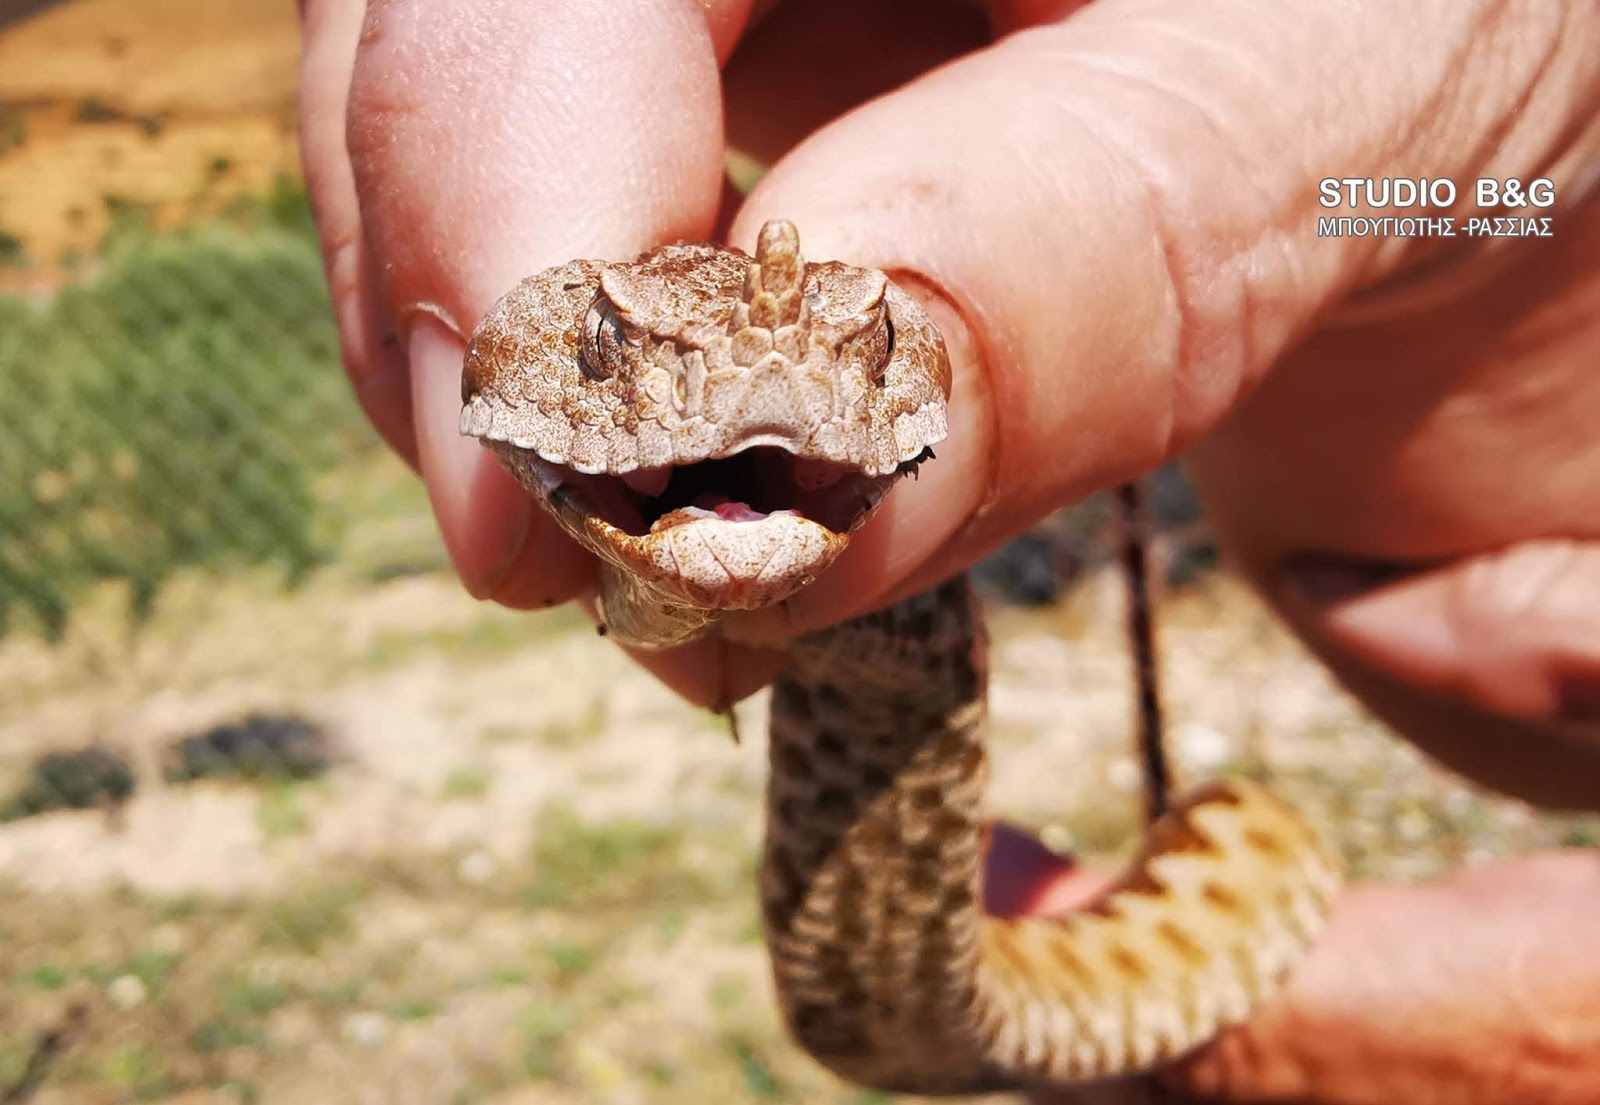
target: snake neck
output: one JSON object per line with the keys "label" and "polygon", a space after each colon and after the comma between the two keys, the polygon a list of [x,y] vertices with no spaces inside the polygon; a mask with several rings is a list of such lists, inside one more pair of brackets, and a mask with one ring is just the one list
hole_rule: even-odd
{"label": "snake neck", "polygon": [[889,1089],[923,1089],[930,1071],[982,1071],[983,1051],[975,995],[983,849],[982,801],[988,770],[982,737],[987,643],[964,578],[796,643],[790,667],[774,686],[762,902],[775,979],[792,1033],[834,1073]]}

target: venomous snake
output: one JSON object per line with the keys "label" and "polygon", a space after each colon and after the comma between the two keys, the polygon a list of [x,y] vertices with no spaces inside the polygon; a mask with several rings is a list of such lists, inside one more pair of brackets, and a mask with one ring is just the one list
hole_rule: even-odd
{"label": "venomous snake", "polygon": [[[1123,877],[1088,905],[1063,917],[1000,919],[983,914],[986,639],[969,584],[960,577],[895,605],[797,640],[773,689],[761,903],[777,992],[792,1035],[840,1077],[889,1091],[948,1094],[1095,1079],[1145,1070],[1193,1049],[1267,999],[1319,930],[1341,879],[1336,861],[1290,808],[1250,781],[1214,781],[1189,792],[1151,824]],[[880,271],[804,260],[793,224],[772,220],[760,230],[755,256],[709,244],[671,244],[623,264],[576,260],[525,279],[486,314],[470,340],[463,371],[461,431],[482,441],[572,536],[600,558],[602,623],[624,643],[661,648],[716,632],[737,638],[743,612],[779,605],[832,563],[896,481],[926,460],[944,435],[951,374],[943,340],[927,313]]]}

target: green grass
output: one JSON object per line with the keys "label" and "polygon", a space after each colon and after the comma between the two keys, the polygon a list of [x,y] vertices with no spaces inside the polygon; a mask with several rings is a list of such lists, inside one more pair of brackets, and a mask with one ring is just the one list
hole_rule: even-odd
{"label": "green grass", "polygon": [[33,968],[24,978],[27,983],[39,989],[52,991],[60,989],[65,986],[69,979],[69,973],[63,968],[55,964],[42,964]]}
{"label": "green grass", "polygon": [[1600,826],[1588,825],[1581,825],[1573,828],[1564,834],[1560,842],[1562,847],[1575,848],[1600,848]]}
{"label": "green grass", "polygon": [[178,1082],[155,1051],[143,1046],[130,1046],[114,1052],[104,1064],[104,1077],[106,1081],[136,1101],[153,1101],[171,1094],[178,1089]]}
{"label": "green grass", "polygon": [[230,1016],[225,1016],[202,1022],[189,1035],[186,1041],[188,1047],[200,1055],[207,1056],[236,1049],[267,1049],[271,1042],[266,1030],[260,1024],[248,1019]]}
{"label": "green grass", "polygon": [[131,975],[141,980],[152,998],[158,998],[181,958],[176,952],[154,949],[145,949],[136,953],[123,963],[118,975]]}
{"label": "green grass", "polygon": [[28,127],[26,115],[21,107],[9,105],[0,105],[0,157],[12,149],[19,147],[26,142],[28,135]]}
{"label": "green grass", "polygon": [[399,1002],[389,1008],[388,1015],[398,1021],[415,1021],[432,1019],[438,1012],[438,1005],[431,1001],[420,999],[413,999]]}
{"label": "green grass", "polygon": [[[610,706],[604,696],[597,696],[582,715],[569,721],[551,721],[544,724],[536,731],[535,738],[540,745],[553,751],[571,750],[593,739],[605,729],[609,719]],[[583,628],[588,628],[586,620]]]}
{"label": "green grass", "polygon": [[494,661],[576,631],[592,632],[592,628],[580,610],[570,607],[532,614],[485,606],[467,625],[423,633],[395,631],[377,635],[363,657],[364,667],[373,672],[387,671],[423,656],[448,655],[457,663]]}
{"label": "green grass", "polygon": [[306,887],[300,894],[273,902],[264,909],[258,921],[259,936],[265,945],[285,948],[309,955],[319,953],[326,941],[349,934],[353,909],[363,895],[363,888],[354,882],[330,882]]}
{"label": "green grass", "polygon": [[247,979],[236,982],[224,995],[224,1005],[229,1012],[250,1016],[262,1016],[286,1004],[293,997],[288,987],[278,981],[260,981]]}
{"label": "green grass", "polygon": [[677,900],[693,900],[705,893],[703,880],[686,870],[681,861],[683,835],[677,828],[628,819],[592,823],[557,805],[542,811],[535,828],[531,861],[532,877],[523,897],[528,908],[560,907],[564,911]]}
{"label": "green grass", "polygon": [[263,837],[272,840],[299,835],[307,829],[309,821],[303,805],[303,787],[293,783],[275,783],[259,796],[256,812],[256,824]]}
{"label": "green grass", "polygon": [[594,948],[567,941],[549,941],[539,949],[551,968],[552,980],[557,986],[568,986],[582,979],[596,962],[597,953]]}
{"label": "green grass", "polygon": [[521,1039],[521,1066],[524,1073],[532,1079],[557,1080],[564,1074],[566,1058],[563,1045],[580,1020],[577,1013],[568,1003],[548,1002],[528,1006],[517,1017],[516,1026]]}
{"label": "green grass", "polygon": [[482,799],[488,792],[492,784],[492,778],[486,769],[479,767],[457,767],[448,774],[440,791],[445,799],[473,801]]}
{"label": "green grass", "polygon": [[759,1047],[744,1033],[729,1033],[724,1039],[724,1046],[737,1063],[745,1088],[752,1097],[761,1100],[776,1100],[786,1096],[785,1088],[779,1080],[767,1058]]}
{"label": "green grass", "polygon": [[36,1041],[31,1034],[19,1033],[0,1034],[0,1086],[9,1087],[16,1084],[23,1076],[36,1047]]}

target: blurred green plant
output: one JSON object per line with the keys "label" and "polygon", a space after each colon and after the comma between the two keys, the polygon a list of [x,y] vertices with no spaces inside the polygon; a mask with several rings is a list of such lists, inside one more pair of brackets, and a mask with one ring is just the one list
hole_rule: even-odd
{"label": "blurred green plant", "polygon": [[304,197],[293,186],[281,185],[272,194],[236,206],[227,219],[168,234],[155,233],[137,205],[107,197],[112,219],[93,281],[63,288],[43,302],[0,296],[0,635],[13,628],[21,612],[52,638],[61,635],[82,592],[105,579],[127,581],[135,625],[148,615],[162,584],[182,569],[273,565],[293,584],[329,555],[334,535],[316,509],[316,476],[365,438],[339,369],[337,340]]}
{"label": "blurred green plant", "polygon": [[27,117],[23,109],[16,105],[0,105],[0,155],[25,144],[28,136],[28,126]]}

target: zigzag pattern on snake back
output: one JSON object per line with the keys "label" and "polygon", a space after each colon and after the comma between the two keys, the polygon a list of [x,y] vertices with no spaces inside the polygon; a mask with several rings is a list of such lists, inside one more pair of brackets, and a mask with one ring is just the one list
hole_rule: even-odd
{"label": "zigzag pattern on snake back", "polygon": [[[894,1091],[956,1094],[1140,1072],[1196,1047],[1267,1000],[1318,932],[1341,879],[1336,862],[1294,812],[1257,785],[1236,779],[1198,787],[1152,824],[1123,877],[1089,905],[1062,918],[1001,920],[983,915],[986,639],[969,586],[960,578],[886,609],[789,643],[790,663],[773,688],[762,907],[777,989],[792,1035],[820,1062],[852,1081]],[[777,220],[761,228],[755,257],[706,243],[666,246],[625,265],[577,260],[526,279],[489,312],[473,335],[464,365],[462,431],[479,438],[602,565],[601,613],[614,635],[631,644],[665,647],[716,632],[735,640],[771,642],[758,612],[781,603],[827,568],[901,475],[915,470],[945,433],[950,374],[943,341],[926,313],[880,271],[803,260],[794,226]]]}

